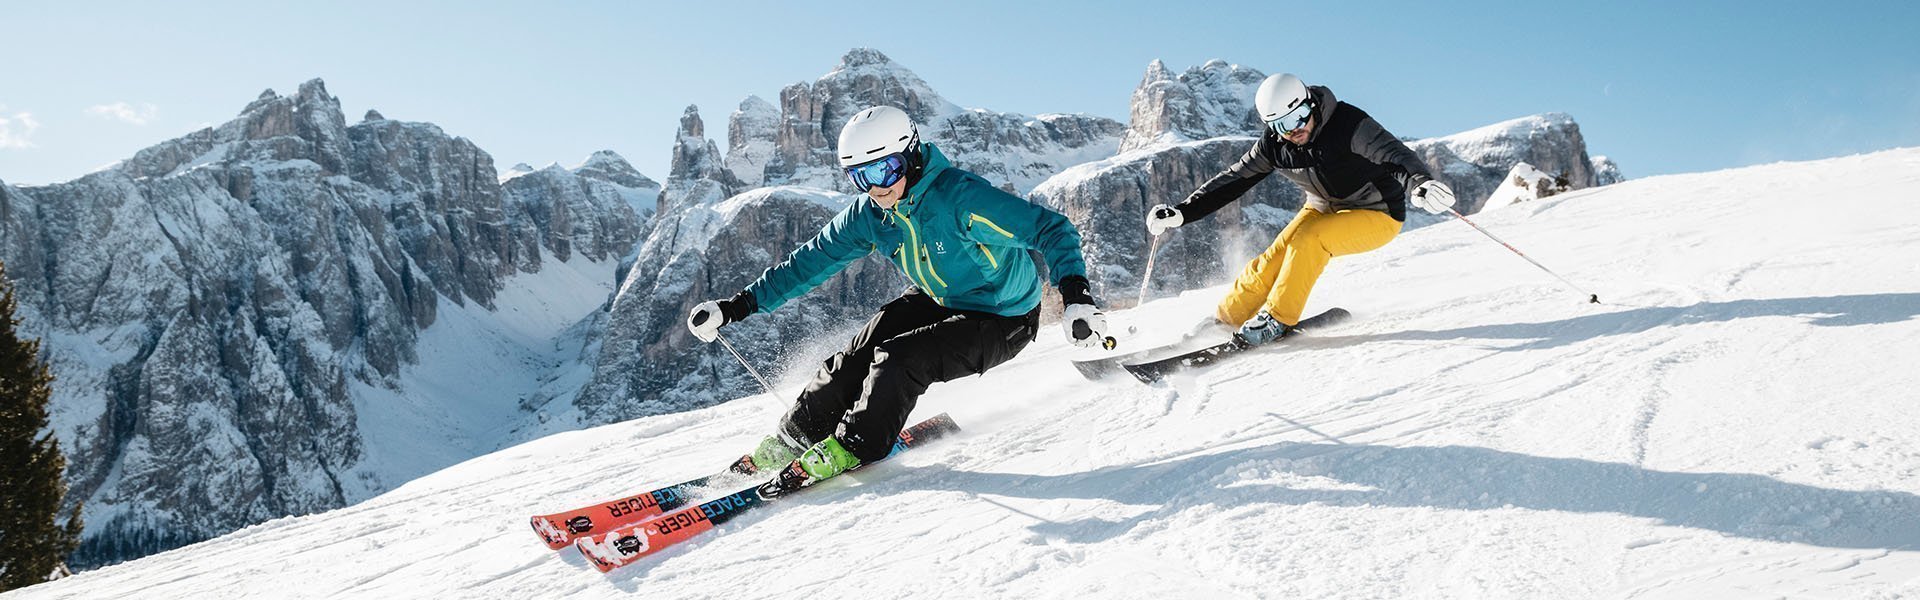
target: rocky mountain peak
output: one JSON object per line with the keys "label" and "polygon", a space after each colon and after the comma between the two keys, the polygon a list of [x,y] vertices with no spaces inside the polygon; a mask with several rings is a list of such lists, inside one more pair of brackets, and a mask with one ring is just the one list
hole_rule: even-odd
{"label": "rocky mountain peak", "polygon": [[790,85],[781,91],[774,147],[760,184],[786,184],[838,189],[842,181],[833,152],[839,130],[857,112],[879,104],[901,108],[916,121],[925,140],[937,143],[956,164],[1009,189],[1023,191],[1069,164],[1111,156],[1122,126],[1108,119],[1079,115],[1053,115],[1039,120],[1011,113],[965,109],[946,100],[911,70],[871,49],[855,49],[832,71],[813,82]]}
{"label": "rocky mountain peak", "polygon": [[324,110],[330,108],[336,111],[339,109],[339,102],[337,98],[328,93],[323,80],[319,78],[314,78],[301,84],[295,97],[296,103],[302,110],[315,109]]}
{"label": "rocky mountain peak", "polygon": [[766,163],[771,159],[779,133],[780,114],[777,108],[757,96],[747,96],[730,116],[728,127],[728,150],[724,161],[726,169],[746,187],[755,187],[764,183]]}
{"label": "rocky mountain peak", "polygon": [[1154,59],[1147,67],[1140,86],[1143,87],[1149,84],[1173,79],[1174,75],[1166,66],[1162,60],[1158,59]]}
{"label": "rocky mountain peak", "polygon": [[737,183],[723,165],[722,155],[713,141],[705,137],[704,124],[696,106],[690,105],[683,112],[676,135],[668,176],[660,198],[658,210],[664,212],[689,206],[716,202],[732,194],[737,188]]}
{"label": "rocky mountain peak", "polygon": [[1214,59],[1175,75],[1159,59],[1150,63],[1132,97],[1128,129],[1120,147],[1123,152],[1156,144],[1202,140],[1226,135],[1249,135],[1258,131],[1260,124],[1252,105],[1255,92],[1266,75],[1257,70]]}
{"label": "rocky mountain peak", "polygon": [[894,65],[893,61],[878,49],[862,47],[852,49],[843,56],[836,70],[841,70],[866,66]]}
{"label": "rocky mountain peak", "polygon": [[704,138],[705,134],[703,121],[700,116],[697,105],[689,105],[683,111],[677,135],[682,138]]}
{"label": "rocky mountain peak", "polygon": [[580,165],[571,170],[573,174],[609,182],[631,188],[660,188],[659,184],[639,172],[622,156],[611,150],[601,150],[592,154]]}

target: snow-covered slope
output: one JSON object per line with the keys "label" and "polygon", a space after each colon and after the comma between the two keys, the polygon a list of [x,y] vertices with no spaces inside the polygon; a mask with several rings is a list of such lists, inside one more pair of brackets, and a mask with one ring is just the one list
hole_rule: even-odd
{"label": "snow-covered slope", "polygon": [[[525,527],[526,518],[722,466],[770,427],[796,386],[714,407],[551,436],[464,462],[347,509],[268,522],[210,541],[13,593],[6,598],[407,597],[607,597],[638,593],[664,598],[917,597],[1707,598],[1740,597],[1890,598],[1920,596],[1920,421],[1911,362],[1920,352],[1920,220],[1896,191],[1920,185],[1920,149],[1632,181],[1485,212],[1475,219],[1609,302],[1595,306],[1460,223],[1418,229],[1378,252],[1334,261],[1309,307],[1346,306],[1358,320],[1155,386],[1080,380],[1065,363],[1071,353],[1052,327],[1020,358],[984,376],[934,387],[916,413],[952,412],[965,434],[838,481],[624,570],[601,576],[574,553],[547,551]],[[1140,348],[1206,314],[1221,290],[1211,288],[1115,314],[1144,331],[1127,343]]]}

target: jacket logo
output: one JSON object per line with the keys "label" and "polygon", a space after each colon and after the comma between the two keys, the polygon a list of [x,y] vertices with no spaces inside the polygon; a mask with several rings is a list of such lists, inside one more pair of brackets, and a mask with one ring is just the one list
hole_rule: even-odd
{"label": "jacket logo", "polygon": [[943,254],[946,252],[943,241],[935,241],[935,252],[938,254]]}

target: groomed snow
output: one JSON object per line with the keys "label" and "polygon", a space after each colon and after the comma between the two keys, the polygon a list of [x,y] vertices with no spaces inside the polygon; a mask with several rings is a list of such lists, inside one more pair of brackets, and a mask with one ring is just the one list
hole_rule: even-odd
{"label": "groomed snow", "polygon": [[[699,410],[553,435],[448,467],[353,507],[265,523],[210,541],[13,593],[6,598],[422,597],[887,598],[1875,598],[1920,597],[1920,378],[1910,368],[1920,348],[1920,220],[1903,191],[1920,187],[1920,148],[1861,156],[1631,181],[1482,213],[1474,219],[1608,302],[1597,306],[1458,222],[1418,229],[1376,252],[1334,261],[1309,310],[1342,305],[1356,321],[1157,385],[1082,381],[1065,362],[1073,354],[1053,325],[1020,358],[984,376],[934,387],[915,414],[952,413],[966,433],[840,480],[608,576],[594,571],[574,551],[550,552],[527,529],[526,518],[704,473],[730,461],[768,430],[794,389]],[[1222,290],[1210,288],[1113,315],[1161,338],[1205,315]]]}

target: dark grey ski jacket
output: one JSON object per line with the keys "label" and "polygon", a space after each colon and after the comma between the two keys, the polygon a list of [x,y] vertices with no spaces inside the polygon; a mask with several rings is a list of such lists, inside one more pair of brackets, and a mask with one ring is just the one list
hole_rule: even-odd
{"label": "dark grey ski jacket", "polygon": [[1405,222],[1408,192],[1434,177],[1422,159],[1358,107],[1337,100],[1328,88],[1314,85],[1308,89],[1316,101],[1314,128],[1305,144],[1296,146],[1283,140],[1269,128],[1263,128],[1262,136],[1238,162],[1206,182],[1175,208],[1182,212],[1184,222],[1193,222],[1234,201],[1273,172],[1278,172],[1306,192],[1306,206],[1328,213],[1351,209],[1375,210],[1389,213],[1395,220]]}

